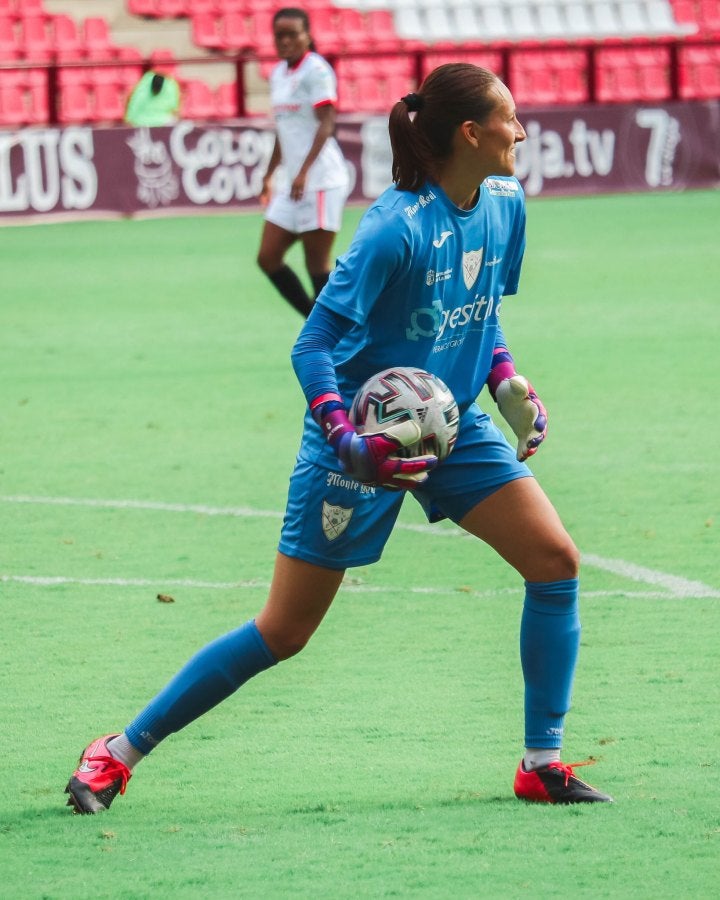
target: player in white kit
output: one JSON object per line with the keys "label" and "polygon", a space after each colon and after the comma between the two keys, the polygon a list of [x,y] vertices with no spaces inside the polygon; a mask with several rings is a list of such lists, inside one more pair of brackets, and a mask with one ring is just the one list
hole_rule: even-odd
{"label": "player in white kit", "polygon": [[[295,7],[277,10],[273,18],[273,32],[280,61],[270,74],[271,105],[276,127],[276,141],[263,182],[261,201],[266,207],[265,220],[257,262],[282,296],[306,318],[314,300],[327,281],[331,268],[331,251],[335,237],[341,226],[343,209],[348,193],[348,171],[340,148],[334,137],[337,85],[334,71],[324,58],[314,51],[307,13]],[[313,287],[313,297],[309,295],[297,275],[285,262],[285,254],[298,239],[302,242],[306,268]]]}

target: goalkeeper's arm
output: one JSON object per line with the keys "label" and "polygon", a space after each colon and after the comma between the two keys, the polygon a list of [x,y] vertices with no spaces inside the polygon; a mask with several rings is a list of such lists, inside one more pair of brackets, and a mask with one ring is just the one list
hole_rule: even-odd
{"label": "goalkeeper's arm", "polygon": [[417,442],[420,436],[420,428],[413,420],[390,426],[382,432],[374,434],[358,434],[349,419],[339,391],[332,358],[332,350],[351,326],[353,322],[317,304],[308,319],[292,351],[292,362],[314,418],[337,455],[345,473],[359,481],[392,489],[412,489],[427,479],[429,470],[437,464],[437,457],[429,455],[406,458],[398,457],[398,451]]}
{"label": "goalkeeper's arm", "polygon": [[500,345],[495,348],[490,372],[487,379],[487,386],[501,413],[512,429],[518,440],[517,453],[518,460],[525,460],[535,453],[547,434],[547,413],[532,385],[526,378],[516,372],[513,358],[506,346]]}

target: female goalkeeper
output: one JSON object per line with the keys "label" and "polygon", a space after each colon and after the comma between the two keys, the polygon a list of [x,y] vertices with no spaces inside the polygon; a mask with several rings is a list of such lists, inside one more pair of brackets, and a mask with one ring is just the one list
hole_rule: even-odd
{"label": "female goalkeeper", "polygon": [[[300,652],[321,623],[348,568],[378,560],[408,491],[420,502],[431,520],[447,517],[495,549],[523,577],[525,597],[520,626],[521,663],[525,682],[525,751],[515,774],[514,793],[523,800],[553,803],[602,802],[612,799],[579,779],[559,758],[579,644],[577,549],[524,461],[537,450],[546,433],[546,412],[531,385],[517,373],[498,320],[503,297],[516,293],[525,243],[525,210],[522,188],[513,176],[516,145],[526,138],[508,89],[490,71],[462,63],[440,66],[429,75],[419,89],[394,105],[390,117],[394,185],[366,212],[347,255],[341,258],[293,348],[293,362],[308,402],[303,439],[295,467],[269,597],[257,617],[201,649],[119,735],[102,736],[85,749],[67,787],[72,807],[81,814],[102,811],[123,791],[135,765],[167,737],[217,705],[257,673]],[[359,385],[382,368],[401,365],[421,367],[438,375],[453,391],[461,412],[459,436],[451,456],[439,465],[434,457],[400,458],[396,450],[417,440],[417,426],[407,422],[373,435],[357,435],[345,412]],[[475,400],[485,385],[519,439],[514,449]],[[326,512],[341,509],[342,528]]]}

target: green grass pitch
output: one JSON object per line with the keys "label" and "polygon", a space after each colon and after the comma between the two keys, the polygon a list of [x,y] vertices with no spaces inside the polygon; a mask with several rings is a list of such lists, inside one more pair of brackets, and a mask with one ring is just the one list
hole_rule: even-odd
{"label": "green grass pitch", "polygon": [[[73,817],[62,791],[82,747],[95,735],[122,728],[196,648],[253,615],[265,599],[304,403],[288,355],[302,321],[273,292],[253,263],[262,220],[255,214],[6,227],[0,230],[0,534],[2,778],[0,782],[0,869],[7,898],[492,898],[709,898],[717,896],[720,852],[720,726],[717,685],[720,620],[718,347],[720,342],[718,192],[529,200],[528,246],[520,294],[505,301],[502,321],[520,370],[532,379],[550,412],[549,439],[530,463],[583,551],[582,650],[564,758],[599,760],[582,774],[615,797],[615,805],[597,808],[528,807],[512,798],[512,777],[522,749],[522,702],[517,640],[522,591],[519,579],[491,551],[448,526],[429,529],[410,497],[381,563],[351,572],[325,622],[304,653],[249,683],[237,695],[168,741],[138,768],[127,792],[103,817]],[[346,247],[362,210],[350,209],[336,250]]]}

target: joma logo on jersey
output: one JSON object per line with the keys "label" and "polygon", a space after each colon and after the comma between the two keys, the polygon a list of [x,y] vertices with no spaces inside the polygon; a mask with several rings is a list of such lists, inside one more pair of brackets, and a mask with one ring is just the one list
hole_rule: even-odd
{"label": "joma logo on jersey", "polygon": [[501,303],[501,298],[496,301],[494,297],[484,297],[477,297],[473,302],[456,307],[451,310],[444,310],[439,300],[433,301],[432,307],[425,307],[414,310],[411,315],[410,327],[406,328],[406,339],[414,341],[424,338],[434,337],[439,341],[447,330],[453,330],[467,325],[473,322],[477,323],[486,321],[490,316],[498,314]]}

